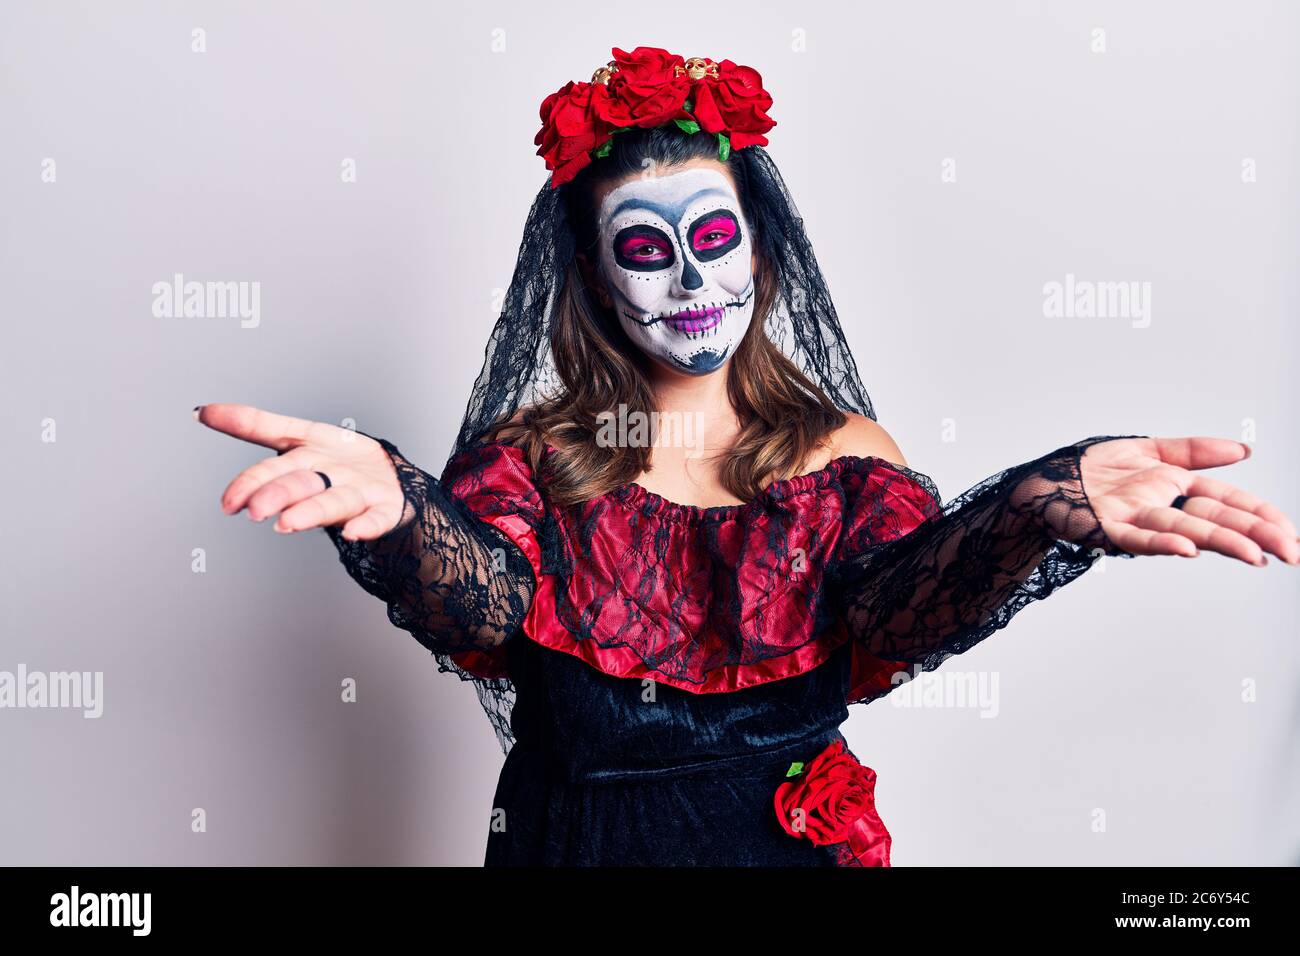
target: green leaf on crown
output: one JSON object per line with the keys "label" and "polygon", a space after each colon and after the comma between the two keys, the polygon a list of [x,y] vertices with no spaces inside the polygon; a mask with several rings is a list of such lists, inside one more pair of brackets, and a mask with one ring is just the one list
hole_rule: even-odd
{"label": "green leaf on crown", "polygon": [[677,119],[673,121],[682,131],[688,134],[693,134],[699,131],[701,127],[697,122],[690,120]]}
{"label": "green leaf on crown", "polygon": [[726,134],[721,132],[717,134],[719,145],[719,157],[720,161],[725,162],[728,160],[731,150],[729,138]]}

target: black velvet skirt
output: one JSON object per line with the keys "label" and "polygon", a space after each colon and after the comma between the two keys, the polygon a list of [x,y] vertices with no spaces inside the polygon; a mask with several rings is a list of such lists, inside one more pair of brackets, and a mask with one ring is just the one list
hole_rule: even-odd
{"label": "black velvet skirt", "polygon": [[804,674],[726,693],[694,694],[668,686],[602,674],[578,658],[522,639],[510,643],[511,677],[518,691],[510,723],[516,740],[506,758],[495,795],[485,861],[490,866],[836,866],[835,848],[792,836],[782,825],[773,799],[794,763],[810,761],[840,735],[839,727],[847,717],[848,648]]}

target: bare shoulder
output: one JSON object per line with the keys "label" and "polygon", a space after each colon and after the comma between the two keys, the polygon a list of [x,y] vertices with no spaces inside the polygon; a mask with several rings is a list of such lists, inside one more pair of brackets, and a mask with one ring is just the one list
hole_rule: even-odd
{"label": "bare shoulder", "polygon": [[907,466],[907,462],[896,443],[884,427],[875,421],[860,414],[846,411],[847,422],[829,436],[832,458],[848,455],[860,457],[876,457],[901,466]]}

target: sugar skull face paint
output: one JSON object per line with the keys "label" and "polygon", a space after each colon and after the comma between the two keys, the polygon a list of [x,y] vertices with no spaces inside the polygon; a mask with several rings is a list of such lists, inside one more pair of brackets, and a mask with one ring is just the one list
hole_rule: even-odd
{"label": "sugar skull face paint", "polygon": [[754,305],[751,238],[737,194],[728,177],[716,169],[693,167],[666,176],[637,178],[615,188],[603,199],[599,213],[599,263],[618,318],[631,340],[650,356],[689,374],[706,374],[719,368],[738,346],[751,321]]}

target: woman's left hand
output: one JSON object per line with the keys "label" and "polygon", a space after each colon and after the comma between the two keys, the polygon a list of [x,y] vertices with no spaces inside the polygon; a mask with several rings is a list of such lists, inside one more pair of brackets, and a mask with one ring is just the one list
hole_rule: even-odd
{"label": "woman's left hand", "polygon": [[[1250,456],[1250,447],[1238,441],[1209,437],[1181,438],[1128,438],[1099,442],[1088,447],[1080,459],[1081,475],[1088,500],[1104,531],[1114,544],[1134,555],[1179,555],[1194,558],[1202,548],[1260,566],[1267,564],[1266,551],[1291,564],[1300,564],[1300,544],[1295,526],[1280,509],[1235,486],[1193,471],[1235,463]],[[1187,496],[1181,509],[1172,506],[1177,496]]]}

